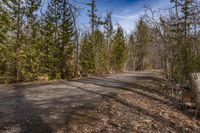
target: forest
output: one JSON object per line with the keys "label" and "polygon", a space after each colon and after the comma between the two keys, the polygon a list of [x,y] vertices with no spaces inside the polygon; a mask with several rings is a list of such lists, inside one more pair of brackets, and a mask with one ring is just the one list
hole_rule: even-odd
{"label": "forest", "polygon": [[[148,133],[152,132],[159,133],[199,133],[200,129],[200,28],[200,0],[86,0],[0,0],[0,132],[17,133],[109,133]],[[104,7],[108,7],[109,10],[103,11]],[[126,12],[126,15],[123,16],[120,12]]]}
{"label": "forest", "polygon": [[200,69],[200,34],[199,30],[200,22],[200,9],[198,0],[171,0],[171,8],[155,10],[150,7],[145,7],[144,15],[140,16],[135,28],[130,34],[125,34],[124,30],[119,24],[114,28],[112,20],[112,12],[108,12],[105,16],[98,16],[98,11],[95,0],[88,3],[84,3],[88,6],[87,13],[89,20],[89,27],[85,30],[80,30],[78,26],[77,17],[81,11],[73,1],[67,0],[53,0],[49,1],[48,6],[44,7],[44,2],[41,0],[1,0],[0,5],[0,57],[0,83],[24,82],[42,79],[52,80],[53,79],[69,79],[82,76],[86,76],[89,74],[99,74],[115,72],[119,72],[125,70],[139,70],[160,68],[164,70],[166,77],[180,84],[186,84],[189,72],[198,72]]}

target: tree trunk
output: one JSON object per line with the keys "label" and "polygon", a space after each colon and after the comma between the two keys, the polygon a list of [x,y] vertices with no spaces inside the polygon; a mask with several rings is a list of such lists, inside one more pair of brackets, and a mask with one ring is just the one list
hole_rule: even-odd
{"label": "tree trunk", "polygon": [[197,118],[198,111],[200,106],[200,73],[191,73],[190,72],[189,77],[191,88],[191,92],[193,96],[194,94],[195,101],[197,106],[196,109],[195,118]]}

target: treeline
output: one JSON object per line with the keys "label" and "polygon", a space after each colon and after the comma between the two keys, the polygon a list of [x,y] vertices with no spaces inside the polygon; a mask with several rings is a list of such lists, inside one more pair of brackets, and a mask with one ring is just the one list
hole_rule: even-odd
{"label": "treeline", "polygon": [[42,78],[47,79],[68,79],[82,75],[86,75],[90,73],[94,73],[96,74],[108,72],[111,70],[121,71],[124,65],[126,54],[125,38],[123,29],[119,26],[115,31],[112,22],[112,14],[110,13],[104,18],[100,19],[97,14],[96,2],[93,0],[89,3],[87,3],[88,9],[88,16],[90,19],[91,30],[87,30],[83,32],[83,36],[79,36],[77,27],[76,16],[77,8],[68,0],[53,0],[49,1],[47,8],[41,0],[2,0],[0,3],[0,83],[15,82],[20,82],[38,80]]}
{"label": "treeline", "polygon": [[0,20],[0,28],[1,26],[0,35],[0,73],[1,81],[6,82],[16,82],[36,80],[41,76],[47,76],[51,79],[60,78],[70,77],[73,68],[72,63],[74,44],[74,29],[73,18],[71,14],[70,7],[67,0],[51,0],[44,14],[39,12],[41,9],[41,0],[3,0],[0,4],[0,9],[1,13]]}
{"label": "treeline", "polygon": [[163,67],[167,78],[175,83],[186,86],[188,83],[189,72],[190,73],[200,72],[200,2],[197,0],[170,0],[172,7],[165,9],[161,9],[157,12],[153,11],[151,8],[147,8],[146,18],[146,22],[147,22],[150,28],[150,32],[152,36],[152,40],[159,50],[159,54],[162,60]]}
{"label": "treeline", "polygon": [[175,84],[181,85],[179,87],[187,86],[189,83],[189,73],[196,73],[200,72],[200,1],[196,0],[170,0],[171,7],[165,9],[161,9],[155,10],[149,7],[145,7],[145,12],[143,16],[139,20],[133,33],[129,34],[127,45],[128,49],[128,53],[127,64],[126,69],[131,70],[140,70],[156,68],[161,68],[163,69],[167,79]]}
{"label": "treeline", "polygon": [[68,79],[81,76],[86,76],[89,74],[98,74],[115,72],[119,72],[125,70],[139,70],[159,68],[164,70],[167,78],[176,83],[185,84],[188,80],[188,74],[191,72],[200,72],[200,66],[200,3],[196,0],[171,0],[172,7],[165,9],[160,9],[157,13],[150,8],[146,8],[146,12],[139,19],[134,30],[131,34],[127,35],[119,24],[114,28],[112,20],[112,13],[108,12],[103,18],[99,16],[95,0],[91,0],[87,5],[87,12],[89,19],[89,27],[81,31],[78,29],[77,12],[82,13],[82,11],[78,11],[74,0],[49,0],[47,8],[44,4],[45,2],[41,0],[2,0],[0,3],[0,83],[15,82],[20,82],[38,80],[45,78],[46,80],[55,79]]}
{"label": "treeline", "polygon": [[108,73],[111,71],[122,71],[124,67],[124,65],[126,61],[126,40],[123,29],[118,25],[116,31],[113,27],[112,18],[112,13],[107,13],[107,14],[104,18],[100,18],[97,14],[96,2],[95,0],[91,0],[91,3],[86,4],[89,6],[88,13],[89,18],[90,16],[90,26],[91,31],[87,31],[86,33],[83,33],[83,38],[81,39],[80,62],[80,69],[82,74],[93,74]]}

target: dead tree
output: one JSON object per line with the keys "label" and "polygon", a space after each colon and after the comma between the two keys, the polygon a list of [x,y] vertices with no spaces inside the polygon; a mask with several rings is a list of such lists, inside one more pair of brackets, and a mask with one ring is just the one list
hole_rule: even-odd
{"label": "dead tree", "polygon": [[74,25],[75,37],[75,41],[74,39],[76,46],[76,59],[75,63],[76,61],[75,66],[75,77],[78,76],[79,77],[80,76],[79,72],[80,74],[79,67],[79,45],[80,47],[79,41],[79,37],[77,25],[77,11],[78,9],[75,4],[75,6],[71,5],[73,4],[67,3],[69,4],[70,14],[72,16],[72,20]]}
{"label": "dead tree", "polygon": [[195,99],[196,105],[195,118],[197,118],[198,111],[200,106],[200,73],[191,73],[190,75],[189,73],[189,77],[191,88],[191,90],[192,96],[193,94]]}

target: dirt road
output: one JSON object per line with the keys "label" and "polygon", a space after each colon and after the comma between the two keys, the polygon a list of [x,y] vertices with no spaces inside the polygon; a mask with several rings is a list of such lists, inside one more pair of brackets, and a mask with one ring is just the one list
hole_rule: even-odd
{"label": "dirt road", "polygon": [[132,72],[96,77],[92,77],[85,79],[69,81],[59,81],[51,83],[41,83],[7,86],[0,86],[0,132],[19,133],[47,133],[56,132],[60,133],[64,132],[69,133],[120,133],[145,132],[147,133],[154,132],[175,132],[179,133],[182,132],[195,133],[200,132],[200,120],[195,120],[180,109],[176,102],[163,96],[162,96],[160,87],[159,86],[163,79],[158,76],[158,72],[152,71],[145,71],[143,72]]}

